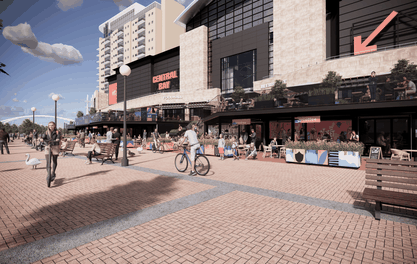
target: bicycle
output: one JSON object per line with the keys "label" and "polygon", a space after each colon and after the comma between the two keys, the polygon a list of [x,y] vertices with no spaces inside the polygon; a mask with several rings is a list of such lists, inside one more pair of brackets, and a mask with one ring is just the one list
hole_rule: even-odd
{"label": "bicycle", "polygon": [[152,146],[152,152],[155,153],[156,153],[158,150],[160,154],[163,154],[164,152],[164,147],[162,143],[158,140],[155,142],[157,142],[156,147]]}
{"label": "bicycle", "polygon": [[[209,171],[210,169],[210,165],[209,161],[204,154],[196,154],[195,157],[195,166],[194,171],[201,176],[205,176]],[[175,160],[175,165],[176,169],[180,172],[182,172],[186,171],[188,167],[188,163],[192,163],[187,153],[187,152],[191,152],[187,150],[186,146],[182,145],[183,151],[184,149],[183,153],[180,153],[176,155]]]}

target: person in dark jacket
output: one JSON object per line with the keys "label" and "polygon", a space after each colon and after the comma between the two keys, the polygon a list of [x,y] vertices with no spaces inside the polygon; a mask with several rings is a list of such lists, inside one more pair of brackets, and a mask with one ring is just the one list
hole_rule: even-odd
{"label": "person in dark jacket", "polygon": [[116,144],[115,155],[115,160],[119,159],[118,158],[119,150],[120,145],[121,135],[116,128],[115,130],[114,128],[114,132],[112,136],[112,143],[115,144]]}
{"label": "person in dark jacket", "polygon": [[369,78],[369,85],[366,87],[370,89],[371,97],[371,101],[374,102],[375,102],[376,96],[377,83],[377,79],[375,71],[373,71],[372,70],[371,75]]}
{"label": "person in dark jacket", "polygon": [[3,152],[3,146],[5,147],[7,154],[10,154],[8,146],[8,141],[10,141],[9,134],[5,132],[5,129],[3,128],[1,129],[0,130],[0,142],[1,154],[5,154]]}
{"label": "person in dark jacket", "polygon": [[[48,123],[48,129],[44,135],[43,134],[43,139],[47,142],[47,146],[45,149],[45,156],[47,164],[46,168],[47,168],[48,175],[47,177],[47,181],[49,184],[49,179],[51,176],[51,182],[55,180],[56,176],[57,161],[58,159],[60,142],[61,138],[61,134],[56,128],[56,124],[52,121]],[[50,167],[50,160],[49,153],[51,146],[52,148],[51,152],[52,156],[51,156],[53,163],[52,170],[51,174]],[[57,149],[57,152],[54,153],[53,149]]]}

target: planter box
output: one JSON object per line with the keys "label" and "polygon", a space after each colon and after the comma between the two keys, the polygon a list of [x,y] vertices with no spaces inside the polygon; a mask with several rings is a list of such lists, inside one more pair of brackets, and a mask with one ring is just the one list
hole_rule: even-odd
{"label": "planter box", "polygon": [[270,101],[256,101],[255,104],[254,108],[256,109],[263,108],[272,108],[274,107],[274,103],[273,100],[268,100]]}
{"label": "planter box", "polygon": [[305,163],[308,164],[318,164],[318,151],[316,150],[306,150],[305,157]]}
{"label": "planter box", "polygon": [[318,150],[318,163],[316,164],[323,165],[328,165],[328,151],[326,150]]}
{"label": "planter box", "polygon": [[303,163],[305,163],[305,154],[306,150],[302,149],[286,149],[286,162]]}
{"label": "planter box", "polygon": [[345,151],[339,151],[338,154],[338,165],[342,167],[359,168],[361,165],[361,158],[359,152]]}
{"label": "planter box", "polygon": [[339,166],[339,152],[337,151],[329,151],[328,160],[328,165],[331,166]]}
{"label": "planter box", "polygon": [[335,98],[334,94],[330,94],[326,95],[308,96],[308,104],[309,106],[314,105],[326,105],[335,104]]}
{"label": "planter box", "polygon": [[215,146],[213,145],[204,145],[204,151],[205,155],[215,155],[214,148],[215,150]]}

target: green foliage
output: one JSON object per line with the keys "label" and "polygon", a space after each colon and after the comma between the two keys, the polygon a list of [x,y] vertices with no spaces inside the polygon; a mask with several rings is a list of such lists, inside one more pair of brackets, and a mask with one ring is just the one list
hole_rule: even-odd
{"label": "green foliage", "polygon": [[84,115],[82,111],[78,111],[77,114],[78,119],[79,118],[84,116]]}
{"label": "green foliage", "polygon": [[262,95],[261,95],[256,98],[255,97],[255,101],[259,102],[262,101],[269,101],[273,100],[274,96],[270,94],[264,94]]}
{"label": "green foliage", "polygon": [[245,96],[245,92],[243,88],[241,87],[243,86],[237,86],[234,88],[234,92],[231,95],[232,98],[237,102],[239,102],[241,98],[243,98]]}
{"label": "green foliage", "polygon": [[295,142],[291,141],[287,141],[284,146],[288,149],[297,149],[316,150],[339,151],[348,151],[359,152],[360,155],[363,155],[364,147],[365,147],[363,143],[361,142],[343,142],[339,143],[335,142],[323,142],[309,141],[305,142],[303,141]]}
{"label": "green foliage", "polygon": [[17,133],[18,131],[18,126],[15,124],[14,123],[11,127],[11,133]]}
{"label": "green foliage", "polygon": [[408,79],[413,80],[417,79],[417,66],[413,63],[409,64],[409,60],[403,59],[399,60],[398,60],[397,64],[395,64],[393,69],[391,69],[391,82],[397,83],[403,81],[403,76],[407,76]]}
{"label": "green foliage", "polygon": [[325,78],[322,81],[322,82],[321,86],[324,88],[332,88],[336,89],[340,88],[340,87],[342,80],[342,76],[333,71],[329,71]]}
{"label": "green foliage", "polygon": [[333,94],[335,93],[335,89],[333,88],[317,88],[315,89],[309,90],[308,93],[309,96],[326,95]]}
{"label": "green foliage", "polygon": [[21,124],[19,127],[19,133],[23,133],[28,135],[32,130],[33,132],[33,125],[32,121],[29,120],[31,119],[25,119]]}
{"label": "green foliage", "polygon": [[271,89],[271,90],[269,94],[278,99],[281,98],[285,98],[288,92],[286,84],[281,80],[276,80],[274,85]]}
{"label": "green foliage", "polygon": [[95,108],[93,106],[91,109],[90,107],[89,114],[92,115],[93,115],[97,112]]}
{"label": "green foliage", "polygon": [[72,125],[75,123],[72,121],[70,121],[69,124]]}
{"label": "green foliage", "polygon": [[344,99],[338,99],[337,102],[338,100],[339,104],[349,104],[350,102]]}

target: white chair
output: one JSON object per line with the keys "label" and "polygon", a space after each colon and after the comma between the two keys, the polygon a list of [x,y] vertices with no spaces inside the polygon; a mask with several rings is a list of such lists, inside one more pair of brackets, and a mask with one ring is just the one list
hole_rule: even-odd
{"label": "white chair", "polygon": [[410,153],[408,153],[404,151],[396,149],[391,149],[391,154],[392,152],[391,159],[392,160],[400,160],[411,161]]}
{"label": "white chair", "polygon": [[286,155],[286,148],[285,147],[281,147],[280,150],[279,154],[279,158],[281,158],[283,155],[285,159]]}
{"label": "white chair", "polygon": [[265,158],[267,153],[269,153],[269,155],[272,159],[272,146],[270,145],[268,146],[264,146],[263,158]]}

